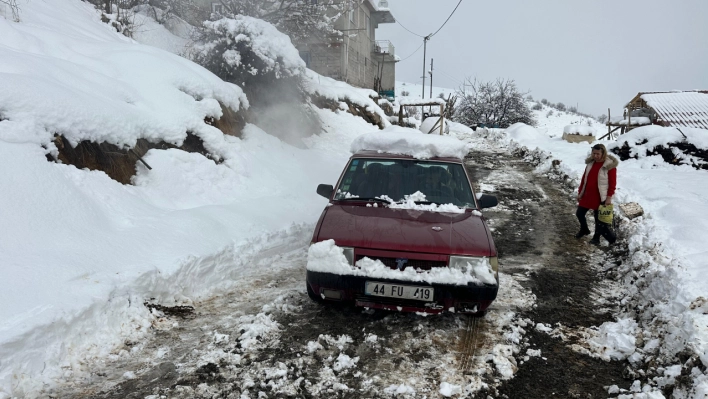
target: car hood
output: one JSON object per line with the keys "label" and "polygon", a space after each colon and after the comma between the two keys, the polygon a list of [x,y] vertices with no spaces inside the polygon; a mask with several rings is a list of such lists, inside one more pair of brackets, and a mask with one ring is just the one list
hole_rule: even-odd
{"label": "car hood", "polygon": [[419,252],[441,254],[459,254],[481,256],[492,256],[494,251],[486,225],[482,217],[469,211],[462,213],[448,213],[403,209],[392,209],[384,207],[370,207],[354,205],[341,205],[335,204],[329,206],[323,215],[316,241],[334,239],[337,245],[364,248],[408,252]]}

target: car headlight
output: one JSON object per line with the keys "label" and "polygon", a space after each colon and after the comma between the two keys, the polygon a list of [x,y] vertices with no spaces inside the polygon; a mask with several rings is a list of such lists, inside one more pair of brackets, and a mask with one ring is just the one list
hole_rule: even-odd
{"label": "car headlight", "polygon": [[[490,274],[493,274],[494,279],[498,282],[498,259],[496,256],[492,257],[480,257],[458,256],[450,256],[449,263],[449,267],[465,272],[468,270],[468,265],[470,265],[475,272],[475,274],[484,273],[484,269],[482,269],[475,267],[480,262],[485,262],[491,270]],[[485,279],[481,277],[481,281],[485,281]],[[484,276],[476,276],[480,277]]]}
{"label": "car headlight", "polygon": [[342,250],[344,255],[348,261],[350,265],[354,266],[354,248],[350,247],[340,247]]}

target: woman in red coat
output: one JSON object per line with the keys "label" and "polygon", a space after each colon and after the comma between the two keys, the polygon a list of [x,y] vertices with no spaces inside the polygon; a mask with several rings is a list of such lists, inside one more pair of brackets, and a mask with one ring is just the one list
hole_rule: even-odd
{"label": "woman in red coat", "polygon": [[585,160],[586,168],[580,184],[578,196],[578,206],[576,215],[580,223],[580,231],[576,234],[576,238],[580,238],[590,233],[585,216],[590,209],[594,210],[595,224],[595,231],[590,243],[598,246],[600,236],[604,237],[611,245],[615,242],[616,236],[609,225],[598,221],[598,209],[600,204],[610,205],[616,188],[616,174],[619,161],[613,156],[608,154],[604,144],[597,144],[592,147],[591,155]]}

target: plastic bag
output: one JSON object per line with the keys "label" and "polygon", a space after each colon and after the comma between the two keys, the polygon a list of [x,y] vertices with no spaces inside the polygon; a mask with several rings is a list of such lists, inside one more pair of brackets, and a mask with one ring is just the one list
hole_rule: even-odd
{"label": "plastic bag", "polygon": [[613,221],[613,206],[612,204],[608,205],[605,205],[601,204],[598,209],[598,220],[603,223],[612,225]]}

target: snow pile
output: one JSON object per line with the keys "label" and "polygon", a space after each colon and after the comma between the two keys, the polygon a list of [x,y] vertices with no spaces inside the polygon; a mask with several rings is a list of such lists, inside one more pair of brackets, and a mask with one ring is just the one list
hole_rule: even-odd
{"label": "snow pile", "polygon": [[632,319],[627,318],[612,322],[607,322],[602,324],[599,328],[597,336],[589,340],[590,345],[595,351],[599,353],[601,358],[606,361],[613,360],[624,360],[635,352],[636,348],[636,340],[635,335],[637,331],[637,323]]}
{"label": "snow pile", "polygon": [[347,110],[349,106],[343,101],[348,101],[365,109],[369,112],[377,114],[381,119],[385,127],[391,125],[386,114],[382,110],[373,99],[380,97],[377,92],[373,90],[360,88],[354,88],[343,82],[327,77],[321,75],[313,71],[308,69],[305,75],[304,86],[306,91],[313,95],[318,95],[330,100],[340,102],[340,109]]}
{"label": "snow pile", "polygon": [[[633,366],[650,376],[657,371],[646,364],[668,366],[681,365],[683,375],[689,376],[681,387],[676,387],[675,393],[681,391],[685,397],[694,397],[697,392],[706,392],[708,385],[708,375],[701,371],[708,365],[708,319],[701,301],[708,289],[708,280],[702,278],[708,271],[708,259],[705,255],[705,233],[708,227],[708,176],[704,171],[666,163],[657,156],[647,156],[643,158],[623,160],[618,168],[618,188],[613,201],[617,203],[637,202],[644,208],[644,216],[622,223],[621,235],[627,242],[629,253],[621,265],[606,265],[618,276],[623,292],[620,301],[624,312],[619,314],[617,323],[604,324],[598,334],[587,339],[608,348],[603,352],[607,357],[628,358]],[[585,167],[583,160],[590,154],[591,145],[565,143],[561,138],[545,136],[532,127],[515,125],[503,132],[492,132],[485,137],[487,142],[505,146],[535,164],[538,173],[546,173],[552,178],[562,180],[571,190],[576,190]],[[684,139],[676,129],[647,126],[623,135],[616,142],[604,141],[608,148],[620,147],[625,141],[647,141],[646,147],[679,139],[705,149],[706,132],[699,129],[681,129],[689,139]],[[682,360],[679,354],[690,355],[689,361]],[[463,139],[474,140],[474,136],[459,135]],[[651,380],[652,387],[660,380]]]}
{"label": "snow pile", "polygon": [[577,134],[582,135],[595,136],[596,132],[596,129],[590,126],[586,126],[574,124],[568,125],[563,128],[563,133],[570,134]]}
{"label": "snow pile", "polygon": [[454,137],[424,134],[418,130],[396,126],[391,126],[381,131],[377,131],[361,135],[351,144],[351,152],[356,153],[360,151],[369,150],[394,154],[411,156],[417,159],[427,159],[435,157],[447,157],[463,159],[469,151],[468,145]]}
{"label": "snow pile", "polygon": [[[482,266],[469,264],[462,270],[456,268],[442,267],[424,271],[420,271],[410,267],[406,268],[402,271],[389,268],[380,261],[364,257],[353,266],[349,264],[341,248],[334,244],[334,240],[326,240],[311,245],[308,252],[307,270],[317,272],[330,273],[340,275],[363,276],[374,278],[390,279],[402,281],[423,282],[430,284],[465,285],[470,283],[481,284],[488,280],[487,275],[490,267],[488,258],[480,258],[479,262]],[[484,270],[482,278],[474,273],[478,270]],[[496,280],[492,283],[496,285]]]}
{"label": "snow pile", "polygon": [[530,126],[523,123],[516,123],[506,129],[506,133],[508,137],[515,140],[519,140],[535,142],[540,142],[548,138],[541,134],[538,130]]}
{"label": "snow pile", "polygon": [[[226,136],[203,120],[221,115],[220,103],[235,110],[249,105],[239,86],[223,82],[202,67],[168,52],[136,43],[100,21],[100,13],[86,2],[70,0],[59,2],[23,2],[23,21],[18,24],[0,17],[0,190],[0,282],[0,398],[34,396],[69,377],[79,378],[92,372],[85,367],[94,359],[110,356],[126,342],[139,342],[163,321],[143,304],[152,298],[163,306],[190,306],[196,301],[230,288],[247,274],[258,253],[282,246],[304,245],[326,201],[316,195],[314,188],[321,182],[335,182],[349,155],[347,144],[372,125],[349,114],[315,109],[323,123],[324,133],[303,139],[303,148],[294,148],[254,125],[246,125],[241,138]],[[152,149],[143,158],[153,167],[151,171],[139,164],[133,185],[121,185],[102,172],[76,169],[72,166],[47,161],[46,152],[54,152],[54,134],[63,134],[73,145],[84,139],[132,146],[139,138],[180,144],[189,131],[203,139],[208,150],[222,157],[220,164],[197,153]],[[360,91],[343,84],[338,91],[356,97]],[[249,322],[253,331],[268,320]]]}
{"label": "snow pile", "polygon": [[[427,200],[426,195],[418,191],[409,195],[405,195],[403,201],[397,202],[385,195],[377,198],[383,199],[389,202],[388,208],[395,209],[400,209],[424,211],[450,213],[464,213],[465,209],[457,206],[451,203],[445,204],[438,204],[434,203],[428,204],[421,204],[416,202],[426,202]],[[368,204],[366,206],[374,206],[378,204]]]}
{"label": "snow pile", "polygon": [[446,397],[450,397],[456,395],[458,395],[462,393],[462,389],[460,385],[451,384],[447,382],[441,382],[439,392],[442,396]]}
{"label": "snow pile", "polygon": [[608,150],[620,155],[620,159],[625,160],[632,157],[646,163],[655,163],[655,161],[663,158],[664,162],[674,165],[689,165],[697,169],[708,169],[708,130],[684,127],[680,129],[653,125],[636,128],[622,136],[615,142],[608,145]]}
{"label": "snow pile", "polygon": [[[440,134],[440,117],[436,116],[432,116],[425,119],[421,124],[418,129],[422,132],[426,134]],[[449,133],[449,126],[447,120],[443,119],[442,123],[443,127],[443,133],[445,134]]]}
{"label": "snow pile", "polygon": [[165,141],[180,145],[189,131],[202,138],[210,151],[219,154],[224,142],[220,130],[205,123],[205,118],[221,118],[220,103],[235,111],[248,104],[240,87],[222,81],[205,69],[175,55],[151,47],[139,45],[115,32],[111,26],[100,23],[97,12],[89,3],[70,1],[61,7],[43,2],[30,2],[23,6],[23,23],[14,23],[0,18],[0,87],[0,140],[10,143],[27,143],[40,144],[55,154],[54,134],[64,135],[73,145],[83,140],[133,146],[140,137],[154,142]]}

